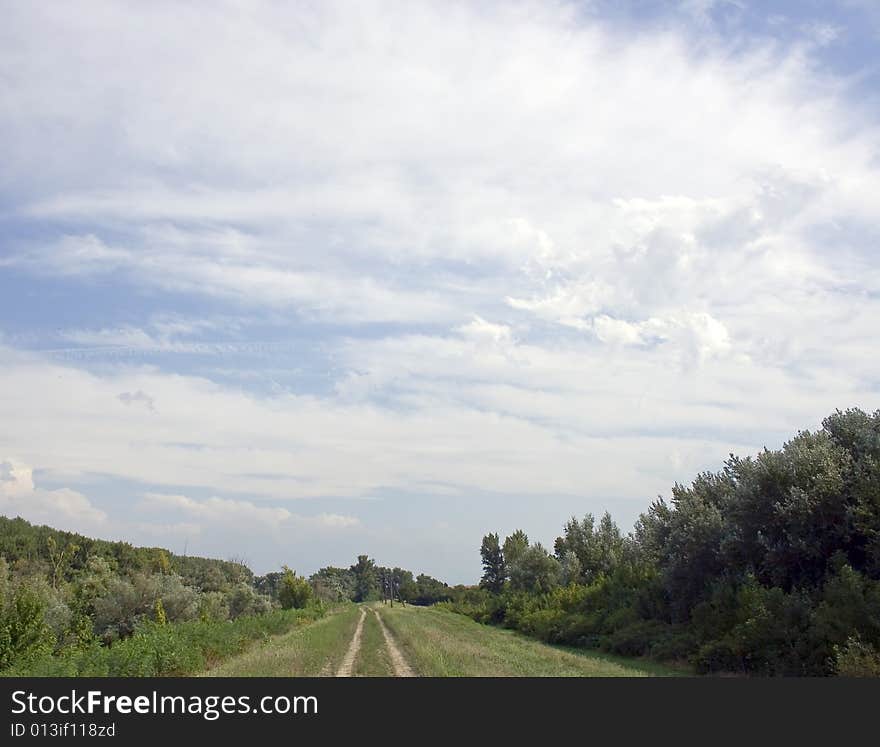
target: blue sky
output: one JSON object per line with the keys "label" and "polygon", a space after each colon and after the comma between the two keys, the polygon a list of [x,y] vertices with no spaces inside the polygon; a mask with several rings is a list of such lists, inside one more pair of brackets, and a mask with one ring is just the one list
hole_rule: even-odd
{"label": "blue sky", "polygon": [[748,455],[813,426],[837,407],[880,407],[877,196],[880,192],[880,5],[869,0],[758,2],[715,0],[574,3],[33,3],[0,2],[0,506],[0,512],[96,535],[219,557],[244,557],[261,573],[286,563],[304,572],[351,561],[359,552],[457,582],[477,580],[481,535],[520,527],[549,545],[568,515],[610,511],[626,530],[653,498],[734,453]]}

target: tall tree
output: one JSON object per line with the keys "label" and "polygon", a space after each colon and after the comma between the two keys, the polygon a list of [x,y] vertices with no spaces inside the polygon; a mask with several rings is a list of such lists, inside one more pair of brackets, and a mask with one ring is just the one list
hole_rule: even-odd
{"label": "tall tree", "polygon": [[490,533],[483,537],[480,551],[484,572],[479,585],[493,593],[498,593],[502,590],[507,574],[504,556],[497,533]]}
{"label": "tall tree", "polygon": [[550,555],[539,542],[534,545],[527,547],[511,566],[510,571],[510,579],[511,587],[517,590],[535,593],[546,593],[559,585],[561,573],[560,564],[554,557]]}
{"label": "tall tree", "polygon": [[356,564],[350,567],[354,577],[354,601],[359,602],[367,600],[375,597],[377,592],[377,588],[376,566],[375,562],[366,555],[359,555]]}
{"label": "tall tree", "polygon": [[511,565],[515,564],[529,547],[529,538],[522,529],[518,529],[506,538],[503,545],[503,556],[509,569]]}

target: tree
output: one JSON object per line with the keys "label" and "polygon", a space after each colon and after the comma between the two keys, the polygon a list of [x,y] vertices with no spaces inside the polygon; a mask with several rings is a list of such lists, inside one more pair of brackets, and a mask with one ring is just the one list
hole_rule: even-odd
{"label": "tree", "polygon": [[22,663],[51,653],[55,643],[55,637],[51,629],[44,620],[44,603],[37,594],[25,584],[20,584],[10,598],[0,599],[0,670],[17,663]]}
{"label": "tree", "polygon": [[482,544],[480,550],[484,572],[479,585],[493,593],[499,593],[502,589],[507,576],[504,555],[500,545],[498,533],[490,533],[483,537]]}
{"label": "tree", "polygon": [[516,563],[519,558],[529,547],[529,538],[523,530],[518,529],[506,538],[503,545],[503,557],[509,569],[512,564]]}
{"label": "tree", "polygon": [[356,564],[350,567],[354,577],[354,601],[359,602],[365,601],[376,597],[378,588],[377,586],[376,567],[375,562],[366,555],[359,555]]}
{"label": "tree", "polygon": [[447,584],[425,574],[420,574],[416,577],[417,595],[413,601],[417,604],[422,605],[428,605],[443,601],[448,601],[451,597],[450,589]]}
{"label": "tree", "polygon": [[575,582],[589,584],[602,575],[610,576],[626,556],[627,540],[622,535],[608,512],[605,512],[597,527],[593,515],[588,513],[581,522],[573,517],[565,524],[562,536],[557,538],[554,544],[556,558],[563,564],[568,553],[573,553],[579,564],[580,577],[571,579],[565,583]]}
{"label": "tree", "polygon": [[278,595],[280,603],[283,609],[300,609],[306,607],[313,595],[312,587],[304,577],[297,576],[297,574],[287,566],[283,566],[283,574],[280,582]]}
{"label": "tree", "polygon": [[511,587],[516,590],[534,593],[545,593],[557,587],[560,580],[560,563],[548,553],[539,542],[534,545],[527,547],[510,567],[510,577]]}
{"label": "tree", "polygon": [[331,567],[322,568],[309,578],[317,596],[321,599],[328,602],[334,602],[346,600],[353,600],[355,595],[355,577],[352,568]]}
{"label": "tree", "polygon": [[566,550],[560,560],[561,573],[560,577],[561,583],[565,585],[577,584],[581,581],[582,570],[580,562],[574,551],[570,550]]}
{"label": "tree", "polygon": [[50,535],[47,539],[47,545],[49,557],[52,568],[52,574],[51,581],[53,589],[56,589],[59,579],[62,578],[65,568],[70,564],[71,557],[79,550],[79,546],[71,542],[67,543],[63,548],[59,548],[58,544],[54,536]]}

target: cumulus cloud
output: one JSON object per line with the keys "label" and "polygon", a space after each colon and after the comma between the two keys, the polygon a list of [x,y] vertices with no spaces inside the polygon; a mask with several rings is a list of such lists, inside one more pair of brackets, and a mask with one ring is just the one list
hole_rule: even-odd
{"label": "cumulus cloud", "polygon": [[258,505],[248,501],[213,497],[203,500],[198,500],[179,494],[167,494],[148,492],[143,497],[141,507],[151,511],[160,511],[164,516],[175,511],[198,520],[199,531],[210,529],[211,525],[220,524],[238,528],[260,526],[267,529],[278,530],[294,526],[312,529],[344,529],[354,527],[360,523],[357,517],[330,513],[321,513],[311,516],[296,515],[283,507]]}
{"label": "cumulus cloud", "polygon": [[[88,14],[68,4],[11,6],[0,32],[0,74],[8,84],[0,105],[1,196],[10,231],[0,268],[39,285],[47,277],[94,300],[97,314],[60,334],[66,345],[164,354],[141,367],[138,356],[108,361],[21,354],[7,335],[0,351],[0,414],[16,427],[0,432],[0,453],[16,453],[55,476],[108,477],[151,486],[184,525],[212,522],[346,524],[346,513],[293,514],[288,500],[354,498],[394,491],[410,496],[491,493],[584,495],[594,502],[653,495],[725,456],[771,444],[841,406],[877,407],[876,319],[880,317],[875,196],[880,192],[880,127],[854,77],[835,76],[816,57],[838,29],[820,24],[804,29],[813,42],[713,34],[715,20],[746,12],[740,2],[690,0],[671,6],[698,23],[622,29],[565,2],[408,3],[390,18],[386,3],[217,3],[210,12],[174,3],[94,2]],[[251,343],[251,326],[298,334],[295,353],[267,367],[239,365],[234,383],[191,359],[221,349],[232,357]],[[136,300],[123,316],[109,287]],[[288,375],[307,361],[310,376]]]}
{"label": "cumulus cloud", "polygon": [[45,490],[35,486],[32,469],[23,463],[8,459],[0,462],[0,513],[10,516],[20,516],[32,522],[57,526],[67,529],[86,532],[99,531],[106,526],[108,517],[105,512],[96,507],[81,493],[65,488]]}

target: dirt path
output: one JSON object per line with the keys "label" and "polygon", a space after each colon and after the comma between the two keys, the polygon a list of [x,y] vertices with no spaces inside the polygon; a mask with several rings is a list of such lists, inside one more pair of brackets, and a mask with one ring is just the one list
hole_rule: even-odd
{"label": "dirt path", "polygon": [[361,614],[348,649],[340,666],[336,674],[337,677],[351,677],[358,652],[360,648],[364,620],[366,614],[365,610],[361,607]]}
{"label": "dirt path", "polygon": [[385,641],[392,663],[394,671],[396,677],[412,677],[416,676],[397,646],[390,632],[385,625],[377,609],[373,609],[383,634]]}

